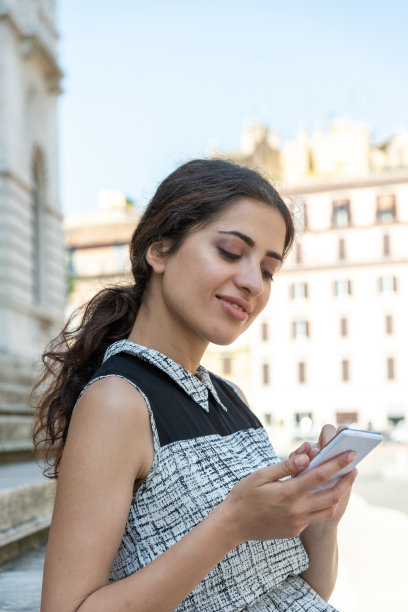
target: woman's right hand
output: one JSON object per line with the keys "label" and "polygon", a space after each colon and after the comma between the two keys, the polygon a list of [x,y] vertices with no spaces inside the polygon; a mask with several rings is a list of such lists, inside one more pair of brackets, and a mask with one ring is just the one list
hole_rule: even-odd
{"label": "woman's right hand", "polygon": [[280,479],[297,474],[307,467],[310,458],[305,454],[295,455],[280,463],[260,469],[237,483],[221,505],[232,539],[236,545],[249,540],[263,540],[296,537],[310,524],[333,517],[337,506],[343,496],[348,494],[355,475],[354,471],[343,477],[334,487],[315,493],[310,493],[310,491],[326,482],[341,469],[353,461],[355,453],[346,452],[303,475],[285,480]]}

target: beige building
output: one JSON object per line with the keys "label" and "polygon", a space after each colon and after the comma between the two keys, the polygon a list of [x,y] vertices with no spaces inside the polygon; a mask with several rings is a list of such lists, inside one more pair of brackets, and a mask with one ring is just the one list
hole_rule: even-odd
{"label": "beige building", "polygon": [[56,0],[0,0],[0,509],[0,563],[21,553],[27,548],[45,541],[52,511],[52,486],[41,479],[41,472],[36,465],[25,460],[32,459],[32,415],[27,403],[41,354],[49,340],[60,331],[64,319],[65,286],[64,243],[59,198],[57,107],[62,74],[58,61],[58,35],[56,31]]}
{"label": "beige building", "polygon": [[[203,362],[211,369],[237,382],[244,390],[252,406],[272,433],[275,443],[281,439],[283,444],[293,436],[314,435],[324,423],[353,424],[385,431],[408,416],[408,383],[403,373],[408,370],[408,325],[405,313],[408,302],[408,142],[403,131],[379,147],[371,145],[367,127],[337,119],[329,133],[309,136],[304,131],[295,142],[278,148],[278,136],[259,126],[246,132],[245,148],[233,158],[271,174],[273,164],[280,168],[280,189],[293,209],[298,230],[297,244],[274,283],[270,303],[259,319],[234,345],[223,347],[211,346]],[[137,209],[127,203],[124,196],[115,192],[101,192],[99,212],[67,218],[65,224],[70,279],[69,310],[81,304],[105,284],[129,280],[128,243],[138,219]],[[300,171],[296,161],[302,148],[314,163]],[[316,138],[322,147],[314,149]]]}
{"label": "beige building", "polygon": [[89,300],[95,293],[106,285],[129,281],[131,277],[130,273],[129,250],[130,239],[139,219],[139,215],[135,206],[120,192],[104,190],[99,193],[99,208],[96,212],[83,213],[66,217],[64,221],[66,247],[67,251],[68,283],[67,316],[77,307]]}
{"label": "beige building", "polygon": [[[57,47],[58,36],[55,27],[55,1],[9,0],[0,4],[0,343],[1,363],[8,361],[11,368],[31,371],[32,360],[39,355],[50,338],[61,326],[65,298],[63,238],[58,188],[58,157],[57,104],[62,74],[58,64]],[[2,372],[8,371],[8,365],[3,365]]]}
{"label": "beige building", "polygon": [[[243,165],[260,169],[274,181],[282,184],[284,188],[333,179],[363,177],[387,169],[396,169],[408,166],[408,130],[401,129],[385,142],[374,145],[371,141],[371,131],[369,126],[343,118],[337,118],[332,121],[330,126],[326,131],[318,127],[309,132],[302,127],[295,138],[281,143],[278,134],[261,124],[249,126],[243,131],[240,149],[227,154],[228,157]],[[213,149],[212,156],[226,156],[223,152]]]}
{"label": "beige building", "polygon": [[[408,420],[408,323],[406,314],[408,303],[408,141],[404,131],[379,147],[372,146],[362,126],[337,121],[330,133],[318,136],[326,155],[313,154],[316,134],[309,138],[304,132],[291,146],[283,146],[278,157],[285,196],[293,208],[299,232],[296,246],[274,283],[269,305],[252,328],[231,347],[212,347],[205,362],[208,366],[239,383],[247,394],[252,406],[277,439],[280,433],[290,436],[314,435],[324,423],[351,424],[385,431],[401,420]],[[292,169],[285,165],[292,154],[299,161],[299,150],[307,151],[314,161],[309,168],[294,164]],[[254,161],[247,157],[245,162],[271,174],[271,167],[259,164],[254,154]],[[262,147],[270,138],[274,143],[278,139],[265,130]],[[232,158],[242,161],[242,153]],[[257,151],[256,140],[251,147]],[[346,134],[341,134],[341,124]]]}

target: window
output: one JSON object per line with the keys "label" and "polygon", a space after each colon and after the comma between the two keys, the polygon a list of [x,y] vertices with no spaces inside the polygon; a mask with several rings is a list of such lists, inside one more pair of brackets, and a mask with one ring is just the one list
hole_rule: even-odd
{"label": "window", "polygon": [[298,384],[302,384],[306,383],[306,363],[302,361],[297,363]]}
{"label": "window", "polygon": [[304,201],[300,200],[295,200],[293,207],[293,215],[294,225],[296,230],[301,231],[305,230],[307,226],[307,220],[306,205]]}
{"label": "window", "polygon": [[386,359],[386,371],[387,379],[390,380],[394,380],[395,378],[395,362],[394,358],[391,357]]}
{"label": "window", "polygon": [[269,329],[268,324],[267,322],[263,322],[261,325],[261,338],[263,341],[267,341],[269,338]]}
{"label": "window", "polygon": [[336,412],[336,424],[339,426],[349,426],[353,424],[358,422],[358,413],[353,411],[345,411],[343,412]]}
{"label": "window", "polygon": [[379,278],[379,292],[382,293],[392,293],[397,291],[397,280],[395,276],[389,275],[388,276],[384,276]]}
{"label": "window", "polygon": [[348,319],[343,317],[343,318],[340,319],[340,335],[341,337],[345,337],[348,336]]}
{"label": "window", "polygon": [[390,237],[388,234],[384,234],[383,237],[383,255],[385,256],[389,256],[391,252],[390,241]]}
{"label": "window", "polygon": [[338,259],[342,260],[346,258],[346,251],[345,244],[345,240],[344,238],[340,238],[338,242]]}
{"label": "window", "polygon": [[390,414],[392,415],[388,415],[387,419],[389,424],[390,425],[394,427],[398,425],[400,422],[405,420],[405,418],[403,414]]}
{"label": "window", "polygon": [[264,385],[268,385],[270,382],[270,368],[268,363],[264,363],[263,365],[262,363],[262,382]]}
{"label": "window", "polygon": [[395,196],[390,194],[384,194],[377,197],[377,210],[376,215],[378,223],[390,223],[396,220],[396,209]]}
{"label": "window", "polygon": [[223,357],[222,360],[222,370],[223,374],[231,374],[232,370],[232,361],[231,357]]}
{"label": "window", "polygon": [[302,263],[303,259],[303,257],[302,248],[300,243],[296,243],[295,248],[295,262],[298,264]]}
{"label": "window", "polygon": [[270,426],[272,423],[272,417],[271,413],[264,413],[264,422],[266,426]]}
{"label": "window", "polygon": [[309,336],[309,322],[305,320],[298,320],[292,322],[292,337],[295,338],[308,338]]}
{"label": "window", "polygon": [[385,320],[385,333],[389,335],[393,334],[393,326],[394,328],[393,321],[393,317],[390,315],[386,315]]}
{"label": "window", "polygon": [[351,218],[350,215],[350,200],[340,200],[338,201],[334,201],[332,207],[332,225],[335,227],[346,227],[350,225]]}
{"label": "window", "polygon": [[342,360],[341,363],[341,378],[343,382],[348,382],[350,379],[350,365],[348,360]]}
{"label": "window", "polygon": [[308,296],[308,288],[307,283],[301,282],[297,282],[299,283],[294,283],[290,285],[290,298],[292,299],[307,298]]}
{"label": "window", "polygon": [[46,275],[45,272],[45,249],[44,230],[45,222],[44,217],[46,185],[46,179],[44,158],[40,149],[36,149],[33,155],[32,162],[32,186],[33,184],[31,199],[31,254],[32,299],[35,304],[45,304]]}
{"label": "window", "polygon": [[313,420],[311,412],[298,412],[294,414],[295,420],[295,424],[301,431],[303,435],[307,435],[311,432],[313,425]]}
{"label": "window", "polygon": [[340,296],[351,295],[351,281],[348,279],[342,279],[334,281],[333,290],[335,296]]}

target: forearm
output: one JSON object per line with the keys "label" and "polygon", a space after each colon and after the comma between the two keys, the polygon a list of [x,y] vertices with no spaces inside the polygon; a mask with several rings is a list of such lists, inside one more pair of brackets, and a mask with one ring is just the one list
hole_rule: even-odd
{"label": "forearm", "polygon": [[184,600],[210,571],[235,545],[233,536],[228,529],[228,520],[225,516],[223,506],[220,505],[205,519],[174,545],[148,565],[130,576],[113,584],[102,587],[88,597],[77,610],[81,612],[106,612],[126,610],[128,612],[171,612]]}
{"label": "forearm", "polygon": [[303,578],[326,602],[330,597],[334,588],[337,576],[338,562],[337,531],[336,526],[325,522],[320,522],[309,526],[302,532],[300,537],[309,557],[309,568],[301,574]]}

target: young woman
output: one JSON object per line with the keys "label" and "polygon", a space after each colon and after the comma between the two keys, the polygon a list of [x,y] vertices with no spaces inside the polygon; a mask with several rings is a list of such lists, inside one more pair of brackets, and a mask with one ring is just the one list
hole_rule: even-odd
{"label": "young woman", "polygon": [[309,491],[323,483],[354,458],[348,452],[300,477],[282,480],[303,470],[317,449],[336,433],[333,426],[325,426],[315,449],[306,443],[280,464],[264,430],[236,387],[205,370],[199,363],[209,342],[228,345],[250,325],[268,302],[272,280],[292,244],[294,231],[289,210],[271,185],[256,172],[221,160],[195,160],[180,167],[160,185],[132,237],[130,252],[134,285],[104,289],[90,301],[76,330],[67,326],[44,357],[46,369],[41,386],[50,375],[51,381],[38,404],[35,440],[55,452],[52,475],[58,479],[55,506],[45,561],[42,603],[42,612],[199,611],[205,612],[334,610],[327,602],[335,582],[337,567],[336,530],[347,504],[356,471],[342,478],[334,488],[313,494]]}

